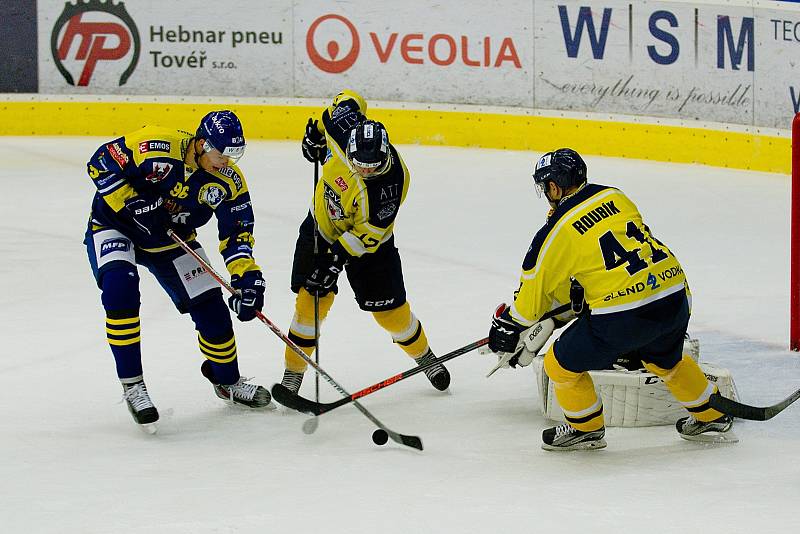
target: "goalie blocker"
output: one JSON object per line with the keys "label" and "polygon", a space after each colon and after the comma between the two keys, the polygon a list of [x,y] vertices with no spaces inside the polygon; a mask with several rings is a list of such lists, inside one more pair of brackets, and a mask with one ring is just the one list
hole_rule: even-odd
{"label": "goalie blocker", "polygon": [[[643,369],[631,370],[618,366],[614,369],[590,371],[596,390],[602,401],[606,426],[621,427],[635,427],[665,425],[674,425],[679,418],[686,416],[686,409],[673,397],[659,377]],[[734,380],[729,370],[710,363],[699,363],[699,344],[696,339],[688,338],[684,344],[684,353],[696,360],[708,379],[717,386],[721,395],[733,399],[738,399]],[[543,369],[543,356],[536,356],[532,362],[537,378],[541,411],[545,417],[555,421],[565,421],[564,415],[556,399],[553,384]]]}

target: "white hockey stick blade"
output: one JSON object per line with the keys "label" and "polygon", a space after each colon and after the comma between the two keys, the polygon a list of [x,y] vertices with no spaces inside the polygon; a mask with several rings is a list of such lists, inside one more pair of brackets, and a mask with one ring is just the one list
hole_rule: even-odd
{"label": "white hockey stick blade", "polygon": [[508,362],[518,353],[516,352],[514,353],[502,353],[501,352],[502,356],[498,358],[497,364],[488,372],[486,376],[487,378],[491,376],[499,369],[503,367],[508,367]]}

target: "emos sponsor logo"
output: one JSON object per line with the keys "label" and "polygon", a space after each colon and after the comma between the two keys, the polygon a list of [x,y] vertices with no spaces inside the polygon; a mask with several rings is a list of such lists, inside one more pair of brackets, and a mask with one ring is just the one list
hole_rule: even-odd
{"label": "emos sponsor logo", "polygon": [[169,141],[155,140],[149,141],[144,141],[139,144],[139,153],[146,153],[151,151],[170,152],[171,150],[171,144]]}
{"label": "emos sponsor logo", "polygon": [[[512,37],[502,37],[498,46],[496,37],[486,36],[477,40],[464,35],[457,36],[442,32],[429,35],[418,33],[401,34],[384,30],[380,32],[368,32],[371,47],[365,45],[365,51],[373,51],[380,63],[387,63],[394,57],[407,64],[431,64],[441,67],[447,67],[457,63],[463,66],[483,68],[497,68],[509,66],[518,69],[523,68]],[[326,14],[313,21],[306,34],[306,49],[311,62],[321,70],[331,74],[341,73],[351,68],[355,64],[361,53],[361,42],[357,28],[351,21],[341,15]],[[341,56],[339,42],[335,40],[328,40],[324,56],[317,47],[317,42],[324,40],[326,35],[339,35],[343,27],[349,35],[349,51]]]}
{"label": "emos sponsor logo", "polygon": [[69,85],[76,85],[73,76],[65,65],[65,61],[73,60],[82,66],[77,86],[88,86],[99,62],[123,60],[127,56],[131,56],[130,62],[118,81],[120,86],[125,84],[137,65],[141,47],[138,30],[122,1],[116,4],[97,0],[86,0],[75,3],[66,2],[64,9],[54,24],[51,33],[51,51],[56,67]]}

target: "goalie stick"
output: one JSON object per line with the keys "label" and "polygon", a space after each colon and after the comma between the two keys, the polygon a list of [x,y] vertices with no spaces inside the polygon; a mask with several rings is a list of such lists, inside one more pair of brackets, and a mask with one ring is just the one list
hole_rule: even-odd
{"label": "goalie stick", "polygon": [[[344,397],[350,397],[349,393],[325,371],[302,351],[298,346],[260,311],[256,311],[256,317],[274,333],[294,352],[303,359]],[[417,436],[400,434],[387,427],[358,402],[354,401],[354,406],[375,425],[384,431],[394,442],[423,451],[422,440]],[[202,257],[171,229],[167,229],[168,236],[188,254],[195,258],[203,269],[222,286],[231,293],[235,293],[234,288],[211,267],[206,260]]]}
{"label": "goalie stick", "polygon": [[[276,401],[292,409],[314,416],[318,416],[396,383],[409,377],[422,372],[488,344],[489,339],[486,337],[439,357],[425,365],[412,368],[388,378],[352,394],[349,396],[330,403],[319,403],[295,394],[281,384],[274,384],[271,391]],[[540,321],[570,310],[571,304],[565,304],[546,313],[541,317]],[[308,433],[312,433],[316,427],[316,422],[313,418],[304,425],[304,430]]]}
{"label": "goalie stick", "polygon": [[709,399],[710,407],[729,416],[748,420],[763,421],[770,419],[781,412],[797,400],[800,399],[800,390],[797,390],[782,401],[770,406],[762,407],[753,406],[738,402],[722,396],[718,393],[713,393]]}

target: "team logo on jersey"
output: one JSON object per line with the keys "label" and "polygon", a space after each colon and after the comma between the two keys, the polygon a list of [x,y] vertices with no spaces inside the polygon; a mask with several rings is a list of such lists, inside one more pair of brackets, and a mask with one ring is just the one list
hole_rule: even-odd
{"label": "team logo on jersey", "polygon": [[168,162],[164,162],[154,161],[152,165],[152,171],[145,179],[152,183],[157,183],[165,179],[172,169],[173,165]]}
{"label": "team logo on jersey", "polygon": [[[79,2],[66,2],[62,12],[52,27],[50,42],[51,52],[56,67],[69,85],[76,86],[74,78],[65,66],[65,62],[71,65],[83,63],[77,86],[88,86],[97,66],[102,62],[124,60],[127,56],[131,59],[119,79],[119,86],[125,85],[137,65],[141,49],[140,38],[136,24],[126,9],[123,2],[116,3],[97,0],[86,0]],[[88,20],[83,19],[88,14]],[[74,55],[69,57],[74,49]]]}
{"label": "team logo on jersey", "polygon": [[335,179],[335,183],[338,185],[341,190],[341,191],[345,191],[349,188],[345,180],[340,176]]}
{"label": "team logo on jersey", "polygon": [[344,210],[341,203],[341,196],[328,184],[324,182],[324,198],[326,205],[329,218],[331,221],[344,219]]}
{"label": "team logo on jersey", "polygon": [[171,150],[171,144],[169,141],[157,140],[150,140],[141,142],[138,149],[140,154],[141,154],[153,151],[165,152],[169,153]]}
{"label": "team logo on jersey", "polygon": [[200,189],[198,198],[199,202],[203,203],[214,209],[223,201],[226,196],[226,191],[216,184],[206,184]]}
{"label": "team logo on jersey", "polygon": [[101,257],[114,252],[129,252],[132,243],[127,239],[121,238],[111,238],[103,241],[100,247],[100,255]]}
{"label": "team logo on jersey", "polygon": [[120,167],[124,167],[129,161],[129,157],[125,154],[120,146],[118,142],[114,142],[107,145],[106,146],[110,156],[118,163]]}

